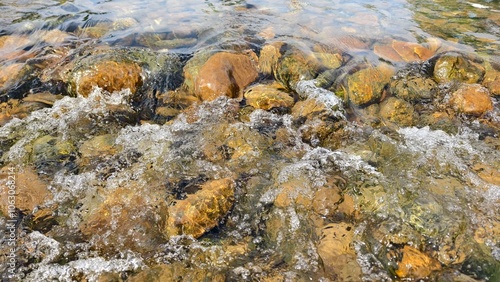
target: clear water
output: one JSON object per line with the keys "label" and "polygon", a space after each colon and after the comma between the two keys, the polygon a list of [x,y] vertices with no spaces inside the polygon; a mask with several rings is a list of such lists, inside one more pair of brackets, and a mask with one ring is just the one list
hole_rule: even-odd
{"label": "clear water", "polygon": [[[14,119],[0,128],[2,163],[23,166],[32,162],[29,147],[40,137],[50,134],[77,147],[94,136],[111,133],[121,149],[115,158],[103,158],[101,164],[76,173],[71,168],[52,166],[37,172],[50,178],[49,188],[53,196],[44,206],[59,205],[58,214],[61,224],[49,233],[31,232],[19,241],[21,253],[27,256],[18,267],[16,279],[22,281],[77,281],[86,278],[93,282],[103,273],[132,273],[160,263],[180,263],[192,270],[202,269],[227,274],[228,281],[259,281],[266,273],[283,272],[283,281],[326,281],[318,255],[317,234],[309,214],[296,207],[272,208],[286,183],[301,183],[300,193],[306,198],[325,185],[335,176],[343,192],[352,196],[361,217],[348,219],[355,227],[353,244],[364,281],[398,281],[389,253],[406,243],[441,258],[442,269],[429,278],[436,280],[476,279],[480,281],[493,281],[499,277],[500,243],[498,239],[500,187],[481,178],[476,166],[485,165],[498,174],[500,157],[497,132],[485,139],[476,120],[462,125],[453,133],[427,127],[405,127],[389,130],[355,122],[345,115],[341,102],[327,90],[315,87],[310,81],[300,81],[296,90],[301,98],[315,98],[335,109],[331,115],[346,123],[347,137],[338,149],[318,147],[314,142],[304,142],[290,115],[256,110],[245,120],[235,118],[237,101],[224,98],[198,106],[194,111],[199,118],[194,123],[186,112],[165,124],[127,124],[114,117],[113,106],[126,106],[127,91],[109,96],[97,89],[90,97],[66,97],[56,102],[53,107],[36,111],[23,119]],[[318,42],[337,47],[351,56],[373,63],[381,61],[370,46],[393,39],[423,43],[435,37],[444,45],[466,52],[474,52],[495,62],[500,62],[500,5],[498,1],[345,1],[341,0],[299,1],[141,1],[112,0],[92,1],[62,1],[0,1],[0,35],[24,35],[29,40],[19,49],[34,53],[58,46],[93,48],[102,45],[149,48],[155,51],[189,54],[203,49],[260,48],[267,42],[284,41],[310,47]],[[201,176],[208,179],[232,177],[244,183],[236,193],[237,204],[222,226],[198,240],[181,236],[159,240],[148,255],[134,253],[125,246],[113,251],[99,251],[96,247],[101,237],[83,240],[75,233],[81,222],[103,199],[118,188],[132,186],[154,203],[157,191],[165,191],[166,179],[194,179]],[[247,146],[241,157],[221,162],[204,158],[206,143],[221,142],[227,147],[242,140]],[[48,47],[41,37],[47,30],[61,30],[69,33],[71,38]],[[467,256],[466,262],[450,263],[438,251],[453,245],[457,254]],[[278,128],[288,135],[288,145],[270,145],[276,137]],[[266,233],[266,226],[281,223],[281,230],[276,236]],[[0,63],[3,67],[23,59],[15,56],[5,56]],[[228,246],[245,246],[252,250],[241,254],[229,251]],[[475,243],[474,239],[481,229],[486,233],[483,244]],[[217,131],[229,132],[224,142],[212,136]],[[491,115],[491,121],[500,122],[498,103]],[[148,210],[136,212],[139,219],[149,218]],[[338,219],[322,219],[327,223]]]}

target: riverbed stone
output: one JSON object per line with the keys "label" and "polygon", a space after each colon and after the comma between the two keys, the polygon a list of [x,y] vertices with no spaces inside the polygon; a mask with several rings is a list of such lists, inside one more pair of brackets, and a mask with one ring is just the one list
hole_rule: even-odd
{"label": "riverbed stone", "polygon": [[431,46],[428,48],[422,45],[417,43],[400,41],[396,40],[392,40],[389,44],[378,44],[374,46],[374,52],[380,57],[386,60],[393,62],[412,62],[423,61],[427,60],[433,56],[435,52],[434,48]]}
{"label": "riverbed stone", "polygon": [[244,96],[247,104],[257,109],[269,110],[273,108],[290,108],[294,103],[294,98],[289,94],[281,89],[281,85],[277,83],[272,84],[260,84],[253,86],[246,90]]}
{"label": "riverbed stone", "polygon": [[294,46],[288,46],[285,48],[288,48],[279,60],[274,72],[275,79],[288,89],[294,90],[297,84],[301,80],[307,80],[314,79],[318,75],[321,70],[321,66],[319,62],[311,56],[310,52],[305,52]]}
{"label": "riverbed stone", "polygon": [[405,245],[402,251],[402,260],[398,264],[398,268],[395,272],[397,276],[401,278],[405,278],[422,279],[428,277],[433,271],[441,269],[439,262],[420,251],[414,247],[407,245]]}
{"label": "riverbed stone", "polygon": [[135,94],[142,84],[142,68],[137,64],[133,62],[118,61],[108,60],[104,60],[86,69],[78,71],[75,77],[75,92],[85,97],[87,97],[91,92],[94,87],[99,87],[111,93],[115,91],[119,91],[123,89],[130,89],[131,93]]}
{"label": "riverbed stone", "polygon": [[257,56],[252,52],[251,55],[228,53],[230,52],[220,52],[210,57],[199,70],[199,74],[195,80],[194,91],[204,101],[211,101],[221,96],[226,96],[232,98],[241,98],[243,95],[243,90],[257,78],[258,74],[256,65],[253,61],[253,56]]}
{"label": "riverbed stone", "polygon": [[171,264],[160,264],[151,268],[146,269],[135,275],[126,280],[132,282],[141,282],[145,281],[152,282],[175,281],[206,281],[221,282],[225,281],[225,277],[221,274],[216,272],[215,273],[209,269],[188,267],[180,262],[176,262]]}
{"label": "riverbed stone", "polygon": [[284,43],[282,42],[274,42],[274,43],[266,45],[261,49],[259,59],[259,69],[261,73],[268,75],[272,74],[277,65],[278,61],[282,55],[280,51]]}
{"label": "riverbed stone", "polygon": [[[48,184],[38,176],[38,174],[31,167],[25,167],[21,168],[13,164],[7,165],[0,169],[0,188],[2,197],[0,197],[0,211],[5,215],[12,218],[10,212],[14,212],[16,219],[17,215],[14,209],[18,209],[25,214],[29,214],[38,206],[49,200],[53,197],[48,188]],[[8,198],[12,195],[15,198]],[[13,209],[9,208],[10,205]],[[10,202],[11,199],[14,202]]]}
{"label": "riverbed stone", "polygon": [[380,117],[385,120],[391,122],[395,123],[401,126],[413,126],[415,117],[415,112],[413,106],[409,103],[403,100],[394,97],[390,97],[383,102],[380,107]]}
{"label": "riverbed stone", "polygon": [[452,108],[458,112],[467,114],[475,116],[479,116],[493,109],[493,105],[488,89],[478,84],[462,84],[458,90],[453,93],[451,98],[449,102]]}
{"label": "riverbed stone", "polygon": [[354,225],[347,223],[341,222],[339,223],[330,223],[322,228],[319,242],[317,247],[319,256],[323,262],[326,276],[335,281],[361,281],[362,275],[361,267],[358,265],[356,253],[354,249]]}
{"label": "riverbed stone", "polygon": [[394,80],[390,83],[390,92],[397,97],[409,102],[414,103],[429,101],[433,99],[436,94],[438,90],[438,86],[433,80],[429,78],[421,77],[415,76],[417,77],[411,77]]}
{"label": "riverbed stone", "polygon": [[439,83],[445,83],[453,81],[468,83],[476,83],[482,80],[485,73],[485,68],[479,64],[473,61],[458,53],[446,53],[438,58],[434,66],[434,79]]}
{"label": "riverbed stone", "polygon": [[348,98],[351,103],[357,106],[363,106],[380,101],[384,88],[390,81],[391,76],[395,73],[392,67],[386,65],[382,65],[377,67],[371,67],[360,70],[349,76],[347,80],[348,88]]}
{"label": "riverbed stone", "polygon": [[214,180],[204,183],[196,193],[187,195],[187,199],[178,200],[168,208],[169,217],[166,223],[164,232],[167,237],[178,235],[190,235],[196,238],[200,237],[206,232],[218,225],[223,218],[230,210],[234,202],[234,182],[228,178]]}
{"label": "riverbed stone", "polygon": [[104,199],[99,203],[88,202],[82,207],[90,210],[88,214],[83,214],[83,219],[79,226],[80,230],[84,236],[92,240],[94,245],[104,253],[114,253],[118,250],[130,250],[144,254],[153,250],[164,240],[162,232],[167,210],[165,202],[158,189],[148,189],[148,193],[135,182],[129,182],[126,187],[121,187],[111,191],[106,191],[99,195],[95,195],[94,200],[100,198]]}

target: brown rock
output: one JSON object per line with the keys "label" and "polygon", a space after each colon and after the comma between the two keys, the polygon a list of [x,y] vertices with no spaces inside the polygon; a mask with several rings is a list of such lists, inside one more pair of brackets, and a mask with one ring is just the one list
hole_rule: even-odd
{"label": "brown rock", "polygon": [[394,272],[401,278],[413,278],[415,279],[424,278],[430,275],[432,271],[441,269],[439,262],[416,249],[416,248],[406,245],[405,245],[403,249],[403,255],[402,259],[398,264],[398,269]]}
{"label": "brown rock", "polygon": [[375,54],[386,60],[394,62],[407,62],[424,61],[428,59],[433,56],[435,52],[431,49],[425,47],[417,43],[399,41],[393,40],[390,44],[386,45],[375,45],[374,50]]}
{"label": "brown rock", "polygon": [[273,204],[277,207],[282,208],[299,205],[308,208],[311,206],[312,201],[310,193],[310,189],[304,186],[304,179],[295,179],[282,184],[279,188],[280,190]]}
{"label": "brown rock", "polygon": [[409,126],[413,125],[414,121],[414,110],[413,106],[409,103],[403,100],[391,97],[383,102],[380,107],[380,116],[388,121],[393,122],[401,126]]}
{"label": "brown rock", "polygon": [[477,173],[479,177],[485,181],[494,185],[500,185],[500,169],[494,167],[494,166],[487,164],[481,164],[483,163],[474,165],[473,170]]}
{"label": "brown rock", "polygon": [[458,90],[453,93],[451,98],[449,102],[452,107],[457,111],[463,113],[472,115],[479,116],[493,109],[493,104],[491,98],[487,89],[478,84],[463,84]]}
{"label": "brown rock", "polygon": [[335,212],[341,199],[340,190],[336,187],[334,188],[321,188],[315,192],[314,197],[312,203],[312,207],[315,212],[320,215],[325,216],[332,216]]}
{"label": "brown rock", "polygon": [[221,282],[225,281],[224,275],[214,272],[210,270],[196,267],[197,268],[187,267],[183,263],[176,262],[171,264],[162,264],[142,271],[136,275],[135,275],[126,280],[132,282],[142,282],[146,281],[151,282],[176,281],[206,281]]}
{"label": "brown rock", "polygon": [[253,86],[246,91],[244,95],[247,104],[257,109],[269,110],[273,108],[279,107],[283,107],[287,108],[293,106],[294,102],[294,98],[286,92],[280,90],[280,85],[276,83],[271,85],[265,85],[261,84]]}
{"label": "brown rock", "polygon": [[29,43],[30,45],[31,41],[28,37],[24,36],[14,35],[8,35],[0,37],[0,57],[2,60],[6,60],[19,59],[21,55],[27,52],[23,50]]}
{"label": "brown rock", "polygon": [[17,78],[18,78],[22,68],[23,68],[24,64],[20,63],[15,63],[6,66],[2,66],[0,69],[0,88],[6,87],[12,83],[14,83]]}
{"label": "brown rock", "polygon": [[439,58],[436,62],[434,68],[434,77],[437,82],[441,83],[445,83],[453,81],[468,83],[476,83],[482,79],[484,75],[485,71],[483,67],[479,64],[472,61],[466,58],[460,54],[454,53],[447,53]]}
{"label": "brown rock", "polygon": [[220,96],[227,96],[231,98],[241,98],[243,93],[243,89],[256,79],[258,74],[256,67],[249,56],[242,54],[236,54],[224,52],[220,52],[209,58],[199,71],[199,75],[195,81],[195,92],[203,101],[210,101],[215,99]]}
{"label": "brown rock", "polygon": [[230,178],[210,181],[202,185],[200,190],[193,194],[188,195],[186,199],[177,201],[176,203],[168,208],[169,216],[164,231],[167,236],[182,235],[190,235],[197,238],[214,227],[218,225],[219,221],[228,213],[232,206],[234,201],[234,183]]}
{"label": "brown rock", "polygon": [[135,63],[127,62],[103,61],[96,64],[90,69],[82,70],[76,76],[76,92],[85,97],[89,95],[94,87],[97,86],[109,92],[119,91],[128,88],[134,94],[142,84],[142,79],[141,75],[142,71],[141,67]]}
{"label": "brown rock", "polygon": [[353,225],[342,222],[340,223],[332,223],[327,225],[322,228],[320,240],[317,247],[318,253],[322,260],[324,265],[326,275],[335,281],[361,281],[362,274],[361,269],[356,259],[356,255],[353,244],[354,230]]}
{"label": "brown rock", "polygon": [[280,50],[284,43],[280,42],[275,42],[275,43],[264,46],[260,52],[259,63],[259,71],[265,74],[272,74],[274,69],[275,69],[279,59],[281,56]]}
{"label": "brown rock", "polygon": [[392,68],[383,64],[382,66],[363,69],[351,75],[348,79],[348,93],[349,101],[355,105],[361,106],[380,101],[382,96],[382,92],[385,86],[389,83],[390,79],[394,72]]}
{"label": "brown rock", "polygon": [[[166,215],[166,207],[162,197],[150,191],[145,194],[143,189],[132,186],[124,188],[119,188],[104,195],[104,201],[98,204],[96,208],[90,210],[90,214],[84,215],[80,227],[82,234],[88,237],[93,237],[93,241],[97,247],[105,252],[114,253],[118,250],[122,250],[129,249],[141,253],[146,253],[157,247],[163,239],[162,229]],[[92,206],[91,202],[84,207],[88,208]]]}
{"label": "brown rock", "polygon": [[20,169],[13,165],[6,165],[0,171],[0,187],[1,191],[0,206],[0,211],[8,217],[18,217],[16,216],[12,216],[16,209],[20,210],[24,213],[30,214],[36,206],[38,206],[51,199],[52,195],[48,189],[48,185],[40,179],[35,171],[28,167]]}

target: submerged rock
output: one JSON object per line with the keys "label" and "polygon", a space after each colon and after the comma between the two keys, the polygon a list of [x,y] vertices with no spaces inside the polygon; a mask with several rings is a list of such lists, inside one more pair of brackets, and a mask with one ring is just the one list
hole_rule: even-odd
{"label": "submerged rock", "polygon": [[190,235],[197,238],[217,225],[230,210],[234,201],[234,183],[230,178],[213,180],[201,185],[200,190],[193,194],[189,194],[185,200],[178,200],[168,208],[169,217],[166,223],[164,232],[166,236],[185,235]]}
{"label": "submerged rock", "polygon": [[187,267],[181,263],[176,262],[172,264],[161,264],[152,268],[144,270],[137,274],[127,279],[127,281],[134,282],[141,282],[146,281],[151,282],[174,281],[205,281],[222,282],[226,281],[224,275],[216,273],[208,269],[204,269],[200,268],[193,269],[193,267]]}
{"label": "submerged rock", "polygon": [[485,72],[484,67],[477,63],[458,53],[445,53],[436,60],[434,67],[434,78],[437,82],[441,83],[445,83],[453,81],[468,83],[475,83],[480,82],[483,78]]}
{"label": "submerged rock", "polygon": [[488,90],[484,87],[478,84],[462,84],[458,90],[453,93],[451,98],[449,102],[453,109],[459,112],[472,115],[479,116],[493,109],[493,104]]}
{"label": "submerged rock", "polygon": [[386,60],[394,62],[408,62],[423,61],[427,60],[432,57],[439,46],[439,42],[431,41],[429,43],[429,48],[426,47],[417,43],[392,40],[391,44],[381,45],[378,44],[374,46],[374,51],[377,55]]}
{"label": "submerged rock", "polygon": [[363,106],[380,101],[382,97],[382,93],[385,87],[390,81],[391,76],[393,75],[394,71],[391,67],[384,65],[376,67],[371,67],[360,70],[349,76],[347,80],[348,88],[348,98],[351,103],[357,106]]}
{"label": "submerged rock", "polygon": [[[0,180],[2,197],[0,197],[0,211],[6,216],[12,218],[17,218],[17,209],[26,214],[31,214],[34,208],[53,198],[48,188],[48,184],[43,181],[34,170],[29,167],[21,168],[11,164],[3,167],[0,171]],[[8,188],[13,186],[13,189]]]}
{"label": "submerged rock", "polygon": [[321,70],[321,65],[317,60],[301,50],[293,46],[289,46],[287,51],[280,58],[274,71],[274,76],[277,81],[290,90],[295,90],[297,83],[302,80],[308,80],[316,78]]}
{"label": "submerged rock", "polygon": [[428,101],[432,100],[438,90],[438,86],[433,80],[429,78],[419,77],[410,77],[408,78],[404,78],[392,81],[390,84],[390,92],[397,97],[409,102],[415,103]]}
{"label": "submerged rock", "polygon": [[75,74],[75,92],[86,97],[88,96],[94,87],[99,87],[109,92],[119,91],[123,89],[129,89],[134,95],[142,84],[142,68],[134,62],[124,62],[109,60],[104,60],[106,61],[99,62],[92,66],[88,69],[82,70]]}
{"label": "submerged rock", "polygon": [[413,126],[415,117],[415,112],[413,106],[409,103],[403,100],[394,97],[390,97],[380,104],[380,117],[385,120],[391,122],[398,124],[400,126]]}
{"label": "submerged rock", "polygon": [[[148,189],[146,194],[143,187],[133,187],[138,183],[130,182],[127,187],[119,188],[100,195],[95,195],[93,200],[89,202],[84,202],[84,208],[90,209],[89,214],[83,214],[83,220],[79,226],[81,233],[92,241],[95,246],[103,252],[110,254],[114,253],[118,250],[124,250],[128,249],[140,253],[145,254],[155,249],[163,240],[162,230],[166,215],[166,204],[161,194],[153,189]],[[99,203],[93,203],[92,201],[98,201],[103,196],[103,201]]]}
{"label": "submerged rock", "polygon": [[252,59],[255,54],[248,55],[240,54],[236,54],[225,52],[220,52],[210,57],[200,69],[195,81],[194,89],[196,94],[204,101],[211,101],[220,96],[226,96],[232,98],[242,98],[244,87],[246,87],[256,79],[258,74],[256,66]]}
{"label": "submerged rock", "polygon": [[273,108],[288,108],[294,105],[294,98],[287,93],[281,90],[279,84],[274,84],[268,85],[264,84],[260,84],[251,87],[245,92],[244,96],[247,104],[257,109],[269,110]]}
{"label": "submerged rock", "polygon": [[267,45],[262,48],[260,52],[259,61],[259,70],[264,74],[268,75],[273,74],[279,60],[282,55],[280,51],[284,43],[282,42],[275,42],[275,43]]}
{"label": "submerged rock", "polygon": [[407,278],[420,279],[428,277],[433,271],[442,269],[439,262],[432,258],[421,252],[417,249],[408,245],[405,245],[402,251],[402,258],[398,265],[398,269],[394,272],[401,278]]}
{"label": "submerged rock", "polygon": [[322,260],[327,277],[336,281],[358,281],[362,280],[362,271],[357,261],[357,257],[354,248],[354,225],[342,222],[340,223],[332,223],[322,227],[320,240],[318,244],[318,253]]}

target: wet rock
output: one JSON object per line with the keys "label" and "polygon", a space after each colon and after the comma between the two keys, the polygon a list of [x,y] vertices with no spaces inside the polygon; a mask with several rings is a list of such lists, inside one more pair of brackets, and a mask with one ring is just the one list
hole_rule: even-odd
{"label": "wet rock", "polygon": [[311,120],[316,118],[323,119],[340,120],[345,118],[344,111],[343,101],[339,98],[334,93],[316,86],[315,84],[315,80],[310,80],[308,81],[300,81],[297,85],[296,90],[299,96],[299,98],[303,100],[296,103],[292,110],[292,116],[296,119],[306,119]]}
{"label": "wet rock", "polygon": [[315,192],[314,197],[312,201],[312,207],[315,212],[319,215],[329,217],[333,215],[337,209],[338,205],[341,200],[340,190],[337,186],[332,189],[326,188],[321,188]]}
{"label": "wet rock", "polygon": [[261,84],[253,86],[246,91],[244,95],[247,104],[257,109],[269,110],[273,108],[288,108],[294,105],[294,98],[287,93],[281,90],[279,84],[275,83],[270,85]]}
{"label": "wet rock", "polygon": [[[71,163],[76,155],[76,148],[70,141],[62,140],[56,137],[50,135],[46,135],[35,140],[31,146],[31,160],[35,165],[38,170],[45,170],[50,171],[62,168],[64,166]],[[26,149],[29,151],[29,147]]]}
{"label": "wet rock", "polygon": [[21,70],[23,69],[24,65],[23,63],[15,63],[5,66],[0,67],[0,89],[4,89],[15,83],[19,78],[21,75]]}
{"label": "wet rock", "polygon": [[278,193],[274,202],[274,205],[279,208],[283,208],[299,206],[306,210],[310,207],[312,203],[312,195],[310,190],[306,187],[304,187],[303,182],[299,180],[293,180],[283,184],[278,188],[280,192]]}
{"label": "wet rock", "polygon": [[244,88],[254,81],[257,77],[258,73],[255,64],[252,60],[252,55],[248,56],[243,54],[236,54],[225,52],[220,52],[210,57],[200,69],[199,74],[195,81],[194,89],[196,94],[204,101],[210,101],[215,99],[220,96],[226,96],[232,98],[242,98]]}
{"label": "wet rock", "polygon": [[327,277],[336,281],[361,281],[362,275],[361,267],[359,265],[356,259],[357,257],[354,248],[354,225],[342,222],[340,223],[332,223],[322,227],[320,240],[318,244],[318,253],[323,262],[325,273]]}
{"label": "wet rock", "polygon": [[483,163],[479,163],[479,164],[474,165],[472,169],[477,173],[479,177],[485,181],[494,185],[500,185],[500,169],[499,169],[494,166],[490,164]]}
{"label": "wet rock", "polygon": [[88,96],[94,87],[99,87],[111,93],[115,91],[119,91],[123,89],[129,89],[134,95],[142,84],[142,68],[136,63],[132,62],[105,60],[100,62],[99,62],[85,70],[79,70],[75,75],[76,78],[75,83],[75,92],[85,97]]}
{"label": "wet rock", "polygon": [[380,101],[382,97],[382,93],[385,87],[390,81],[390,79],[394,72],[392,68],[386,65],[382,65],[377,67],[371,67],[360,70],[349,76],[347,80],[348,88],[348,98],[351,103],[357,106],[363,106]]}
{"label": "wet rock", "polygon": [[313,47],[313,52],[311,55],[311,59],[318,61],[322,67],[330,70],[339,68],[343,63],[343,57],[341,52],[328,47],[323,45],[318,44]]}
{"label": "wet rock", "polygon": [[199,75],[199,72],[201,68],[206,62],[214,53],[207,51],[202,51],[195,53],[191,59],[187,61],[187,62],[183,68],[183,78],[184,76],[183,88],[189,93],[195,93],[196,80]]}
{"label": "wet rock", "polygon": [[94,195],[95,201],[102,197],[103,201],[99,203],[85,202],[82,209],[89,209],[89,213],[83,215],[83,220],[79,226],[81,233],[91,240],[96,247],[105,253],[114,254],[118,250],[132,250],[144,254],[154,250],[163,240],[162,230],[166,215],[166,208],[164,200],[160,192],[149,188],[147,192],[141,187],[134,187],[135,183],[130,181],[127,187],[120,188],[98,195]]}
{"label": "wet rock", "polygon": [[115,154],[121,149],[117,146],[115,146],[115,142],[116,136],[111,134],[107,134],[94,137],[86,141],[81,145],[79,149],[80,155],[80,166],[87,166],[92,162],[107,156],[110,156]]}
{"label": "wet rock", "polygon": [[295,90],[297,83],[301,80],[307,80],[314,79],[318,75],[321,70],[321,66],[319,62],[306,53],[299,49],[289,45],[288,49],[279,60],[275,70],[274,68],[274,76],[277,81],[290,90]]}
{"label": "wet rock", "polygon": [[417,43],[407,42],[393,40],[389,44],[383,45],[378,44],[374,46],[374,53],[386,60],[394,62],[410,62],[423,61],[427,60],[432,57],[439,46],[431,45],[428,48]]}
{"label": "wet rock", "polygon": [[445,83],[453,81],[468,83],[476,83],[482,80],[485,72],[484,67],[477,63],[469,59],[458,53],[445,53],[436,60],[434,67],[434,78],[437,82],[441,83]]}
{"label": "wet rock", "polygon": [[397,97],[406,101],[413,103],[415,103],[432,100],[438,90],[437,85],[433,80],[429,78],[419,77],[410,77],[392,81],[390,84],[390,92]]}
{"label": "wet rock", "polygon": [[26,51],[22,50],[26,47],[32,42],[27,36],[13,35],[0,36],[0,58],[3,60],[10,60],[15,59],[19,60]]}
{"label": "wet rock", "polygon": [[171,264],[161,264],[157,266],[145,270],[127,279],[127,281],[134,282],[141,282],[146,281],[151,282],[174,281],[208,281],[221,282],[225,281],[224,275],[220,274],[209,269],[198,268],[190,267],[186,267],[184,264],[176,262]]}
{"label": "wet rock", "polygon": [[458,90],[453,93],[451,98],[449,102],[452,108],[459,112],[476,116],[479,116],[493,109],[493,104],[491,98],[487,89],[478,84],[462,84]]}
{"label": "wet rock", "polygon": [[433,271],[442,269],[439,262],[416,249],[416,248],[406,245],[405,245],[402,251],[402,260],[398,264],[398,268],[395,272],[398,277],[403,278],[408,278],[419,279],[424,278],[429,276]]}
{"label": "wet rock", "polygon": [[262,48],[260,52],[259,61],[259,70],[264,74],[268,75],[272,74],[277,65],[279,60],[282,55],[281,55],[280,51],[284,43],[280,42],[275,42],[275,43],[267,45]]}
{"label": "wet rock", "polygon": [[500,96],[500,71],[497,70],[493,68],[490,64],[486,64],[486,72],[483,80],[482,85],[488,88],[492,96]]}
{"label": "wet rock", "polygon": [[380,107],[380,117],[384,120],[398,124],[400,126],[413,126],[414,122],[415,115],[413,106],[409,103],[403,100],[394,97],[390,97],[383,102]]}
{"label": "wet rock", "polygon": [[51,199],[53,194],[49,191],[47,183],[39,178],[38,174],[32,169],[30,167],[20,168],[13,165],[7,165],[0,169],[0,180],[2,197],[0,197],[0,211],[6,216],[12,218],[18,218],[16,210],[17,209],[26,214],[30,214],[33,210],[36,207]]}
{"label": "wet rock", "polygon": [[39,35],[41,40],[50,44],[55,45],[62,43],[67,40],[71,38],[70,34],[67,33],[58,29],[52,29],[54,30],[45,31],[41,31]]}
{"label": "wet rock", "polygon": [[176,203],[168,208],[169,217],[166,223],[164,232],[166,236],[185,235],[190,235],[197,238],[217,225],[230,210],[234,201],[234,183],[230,178],[224,178],[226,179],[214,180],[204,183],[196,193],[187,195],[187,198],[183,200],[177,200]]}

